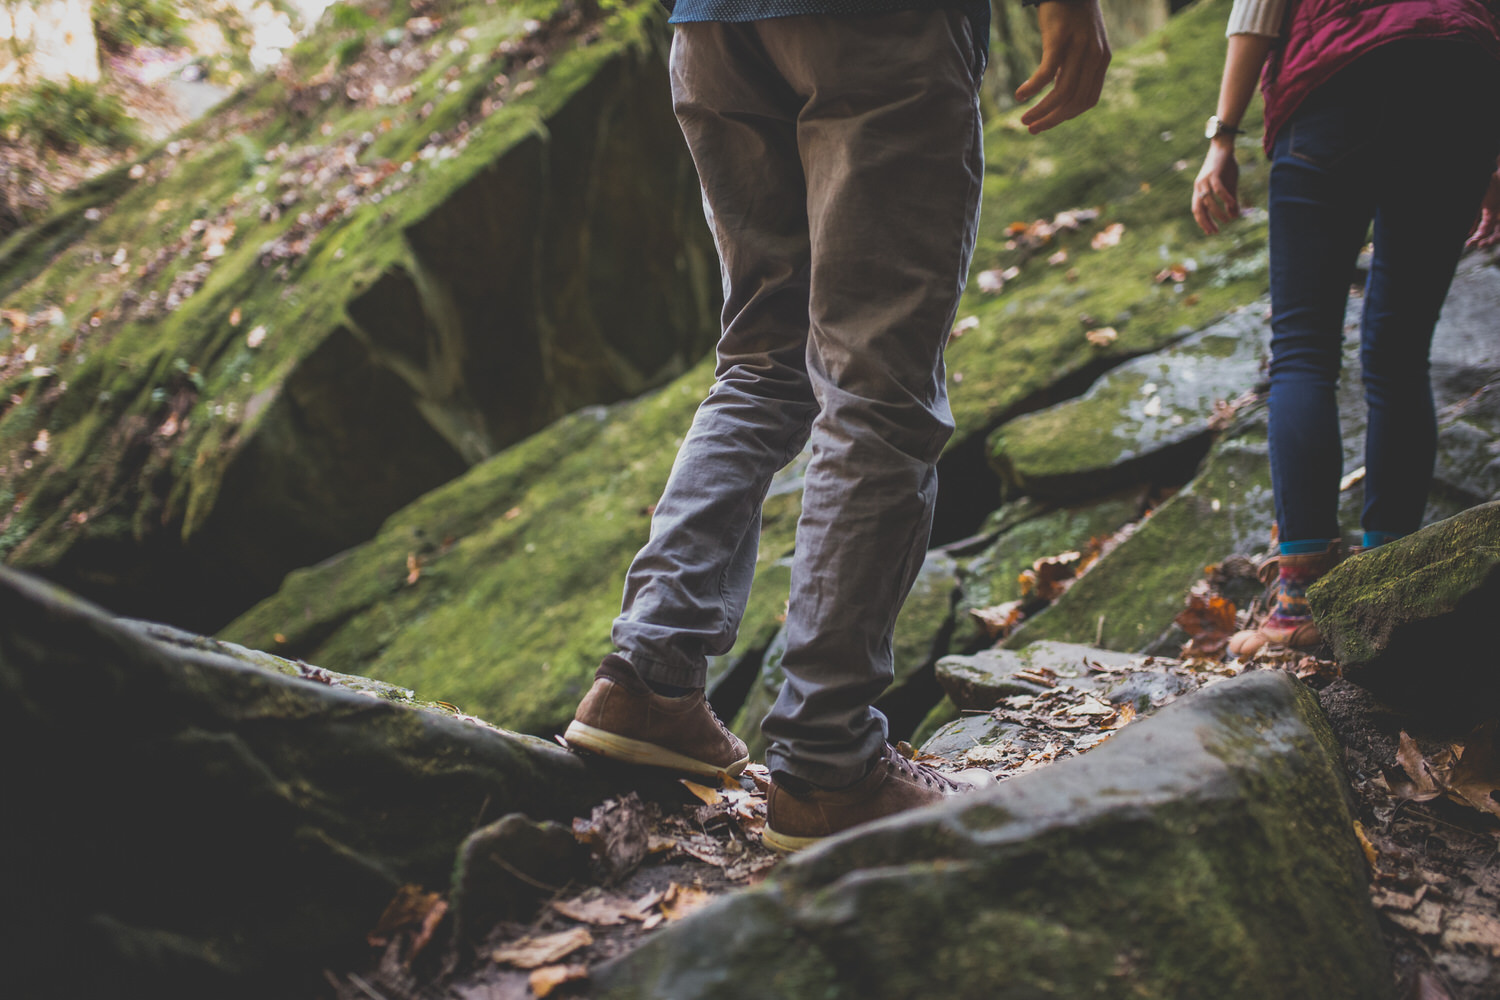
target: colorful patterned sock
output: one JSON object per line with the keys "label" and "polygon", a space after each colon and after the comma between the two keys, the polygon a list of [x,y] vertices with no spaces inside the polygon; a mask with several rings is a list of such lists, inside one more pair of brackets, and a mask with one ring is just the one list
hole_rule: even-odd
{"label": "colorful patterned sock", "polygon": [[1329,544],[1328,540],[1312,540],[1281,543],[1278,576],[1275,592],[1275,605],[1265,625],[1278,629],[1291,629],[1312,619],[1306,596],[1307,588],[1320,577],[1324,566],[1310,565],[1308,560],[1295,557],[1325,552]]}
{"label": "colorful patterned sock", "polygon": [[1363,545],[1365,549],[1370,549],[1397,539],[1403,536],[1397,533],[1367,530],[1363,534]]}

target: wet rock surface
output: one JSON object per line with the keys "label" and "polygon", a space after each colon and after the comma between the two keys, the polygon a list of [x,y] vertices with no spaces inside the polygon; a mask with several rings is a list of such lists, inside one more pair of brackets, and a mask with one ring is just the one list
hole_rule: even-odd
{"label": "wet rock surface", "polygon": [[854,830],[784,863],[762,887],[734,895],[678,923],[620,962],[594,970],[601,994],[614,997],[906,997],[916,995],[1023,997],[1104,995],[1389,997],[1389,969],[1366,895],[1364,867],[1331,737],[1313,696],[1285,674],[1257,671],[1214,687],[1122,732],[1088,755],[1003,783],[995,789]]}

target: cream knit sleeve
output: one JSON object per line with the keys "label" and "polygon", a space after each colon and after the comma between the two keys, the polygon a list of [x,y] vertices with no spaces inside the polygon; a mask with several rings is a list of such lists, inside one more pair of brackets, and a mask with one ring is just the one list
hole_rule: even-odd
{"label": "cream knit sleeve", "polygon": [[1234,0],[1228,23],[1226,35],[1247,34],[1275,37],[1279,35],[1288,0]]}

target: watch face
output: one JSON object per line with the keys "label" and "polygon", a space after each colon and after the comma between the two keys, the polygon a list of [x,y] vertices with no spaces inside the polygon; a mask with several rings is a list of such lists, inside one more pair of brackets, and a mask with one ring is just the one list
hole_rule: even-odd
{"label": "watch face", "polygon": [[1205,131],[1205,137],[1209,139],[1216,138],[1219,133],[1221,123],[1217,116],[1212,116],[1208,119]]}

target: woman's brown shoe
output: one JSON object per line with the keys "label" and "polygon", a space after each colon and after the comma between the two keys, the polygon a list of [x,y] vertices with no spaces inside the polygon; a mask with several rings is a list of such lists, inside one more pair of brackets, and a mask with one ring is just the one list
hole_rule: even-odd
{"label": "woman's brown shoe", "polygon": [[708,705],[701,689],[679,698],[655,694],[625,657],[610,653],[597,669],[595,681],[563,735],[569,745],[621,762],[654,766],[711,777],[721,774],[738,775],[748,762],[747,746],[727,729]]}

